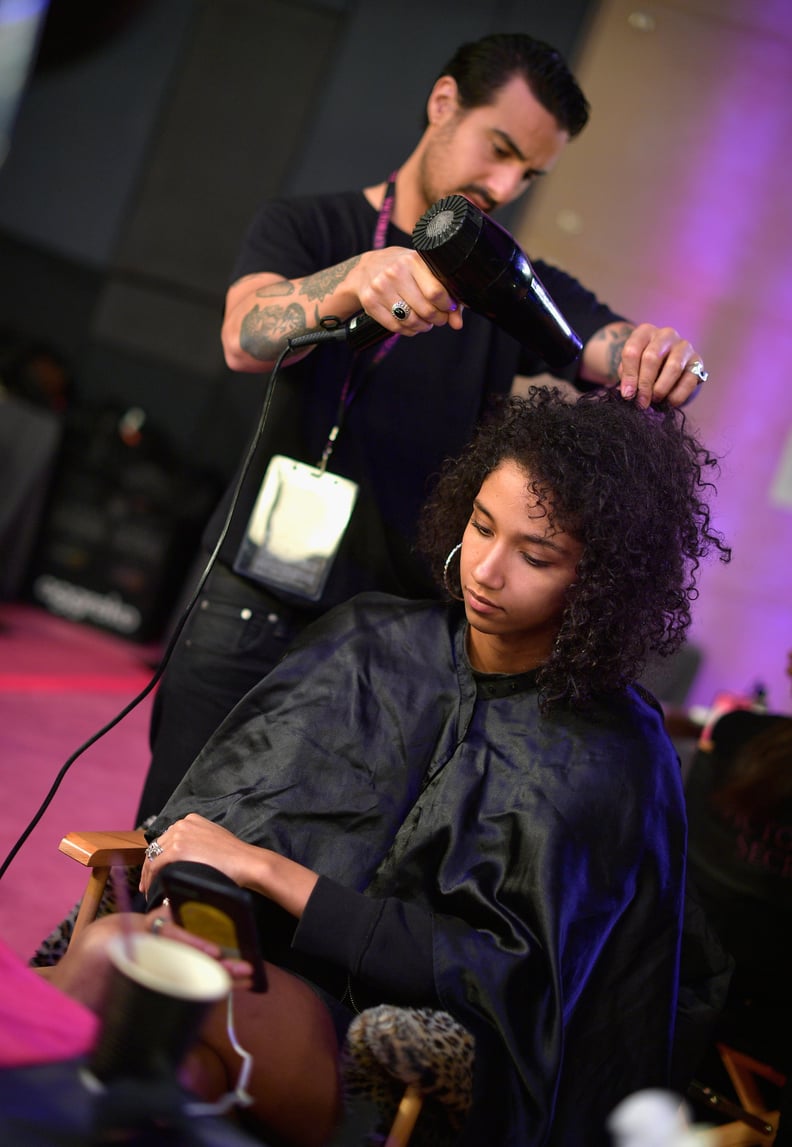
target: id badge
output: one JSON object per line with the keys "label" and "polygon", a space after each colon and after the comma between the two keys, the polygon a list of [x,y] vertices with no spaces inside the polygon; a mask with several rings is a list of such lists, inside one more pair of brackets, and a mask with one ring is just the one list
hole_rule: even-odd
{"label": "id badge", "polygon": [[281,455],[274,455],[270,461],[234,565],[236,572],[274,588],[279,588],[312,601],[320,598],[355,504],[359,486],[353,481]]}

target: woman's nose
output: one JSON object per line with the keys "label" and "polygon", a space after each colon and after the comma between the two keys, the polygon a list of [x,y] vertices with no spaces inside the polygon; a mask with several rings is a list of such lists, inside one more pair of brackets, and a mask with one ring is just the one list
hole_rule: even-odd
{"label": "woman's nose", "polygon": [[479,584],[493,587],[502,585],[503,581],[502,566],[502,560],[496,549],[491,549],[474,565],[473,572],[474,576]]}

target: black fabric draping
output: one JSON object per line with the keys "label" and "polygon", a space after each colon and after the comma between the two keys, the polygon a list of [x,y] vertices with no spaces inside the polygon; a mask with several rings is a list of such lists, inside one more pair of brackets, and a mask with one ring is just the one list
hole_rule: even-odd
{"label": "black fabric draping", "polygon": [[[605,1144],[604,1119],[620,1099],[641,1087],[667,1086],[676,1000],[684,879],[685,820],[679,766],[658,708],[637,689],[600,703],[586,716],[563,711],[541,716],[532,679],[523,676],[515,690],[487,689],[471,670],[465,651],[465,620],[458,608],[366,594],[333,611],[310,628],[277,668],[237,706],[197,760],[151,829],[152,838],[188,812],[199,812],[249,842],[276,849],[369,898],[402,902],[429,921],[435,1001],[468,1027],[477,1038],[475,1105],[463,1142],[520,1146]],[[367,960],[368,950],[350,954],[350,968],[370,1002],[390,1000],[392,989],[381,936],[378,961]],[[321,931],[311,928],[311,902],[291,942],[312,958],[338,957],[338,944],[322,950]],[[404,934],[395,931],[394,961]]]}

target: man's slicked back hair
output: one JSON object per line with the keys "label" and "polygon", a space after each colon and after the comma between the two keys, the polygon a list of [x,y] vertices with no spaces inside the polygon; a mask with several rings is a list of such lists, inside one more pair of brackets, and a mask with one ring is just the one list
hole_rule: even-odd
{"label": "man's slicked back hair", "polygon": [[460,105],[465,109],[486,106],[494,102],[500,89],[517,74],[523,78],[538,101],[555,117],[561,128],[573,138],[583,130],[589,118],[589,104],[561,54],[549,44],[520,33],[491,34],[479,40],[461,45],[438,76],[451,75],[457,83]]}

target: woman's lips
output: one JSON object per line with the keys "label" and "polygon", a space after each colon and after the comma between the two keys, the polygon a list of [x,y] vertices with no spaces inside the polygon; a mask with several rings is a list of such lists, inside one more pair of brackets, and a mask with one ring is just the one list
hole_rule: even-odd
{"label": "woman's lips", "polygon": [[476,593],[467,586],[465,592],[467,603],[472,610],[483,615],[489,615],[500,611],[501,607]]}

